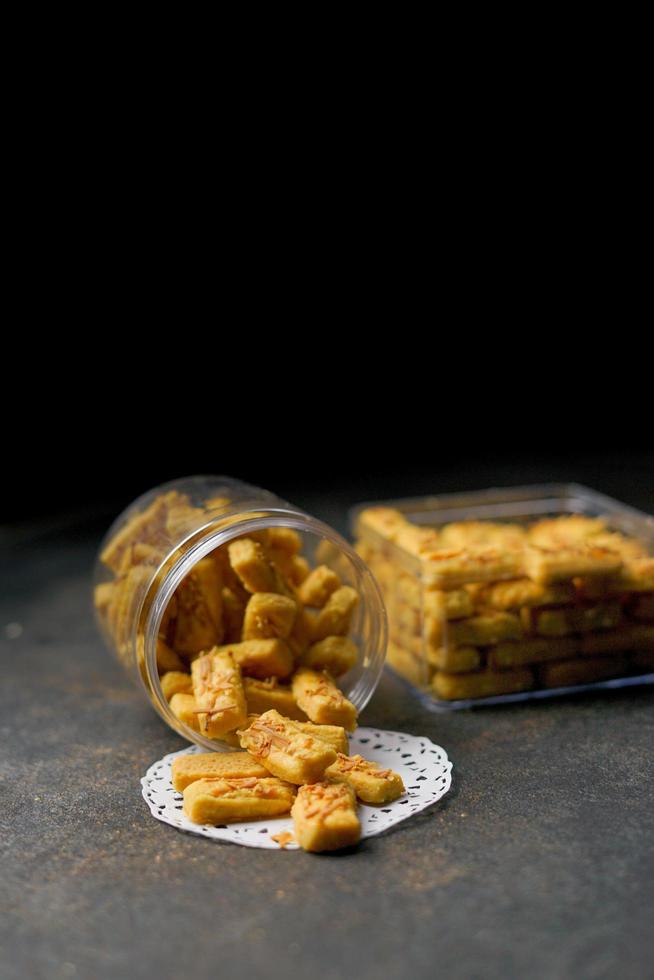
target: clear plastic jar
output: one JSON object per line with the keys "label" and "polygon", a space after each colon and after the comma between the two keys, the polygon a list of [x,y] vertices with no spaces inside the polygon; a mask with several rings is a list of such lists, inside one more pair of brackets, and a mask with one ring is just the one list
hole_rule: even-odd
{"label": "clear plastic jar", "polygon": [[106,643],[141,686],[158,713],[177,732],[190,741],[213,750],[223,751],[229,746],[208,738],[181,721],[172,711],[162,689],[157,662],[158,641],[167,610],[177,589],[198,562],[231,540],[275,528],[288,528],[300,534],[303,555],[312,564],[326,565],[336,571],[343,584],[352,586],[360,596],[350,633],[359,650],[358,662],[339,682],[342,691],[360,712],[373,695],[383,667],[387,640],[386,617],[381,593],[370,570],[343,537],[319,520],[299,510],[265,490],[225,476],[197,476],[173,481],[143,494],[119,516],[109,530],[99,550],[94,577],[94,591],[97,622]]}

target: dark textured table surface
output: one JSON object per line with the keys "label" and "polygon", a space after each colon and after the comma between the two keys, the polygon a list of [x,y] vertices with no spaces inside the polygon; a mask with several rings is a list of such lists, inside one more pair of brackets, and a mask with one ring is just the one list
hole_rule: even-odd
{"label": "dark textured table surface", "polygon": [[58,528],[33,528],[6,537],[0,615],[2,636],[1,767],[0,977],[54,978],[280,977],[414,977],[509,978],[514,977],[641,978],[653,976],[652,762],[654,689],[587,694],[556,701],[438,715],[426,713],[392,676],[385,676],[362,722],[426,735],[445,746],[455,766],[452,792],[436,806],[380,838],[366,840],[354,853],[324,856],[247,849],[188,836],[152,819],[141,798],[139,779],[152,761],[184,744],[158,718],[98,641],[90,612],[89,579],[97,537],[78,523]]}

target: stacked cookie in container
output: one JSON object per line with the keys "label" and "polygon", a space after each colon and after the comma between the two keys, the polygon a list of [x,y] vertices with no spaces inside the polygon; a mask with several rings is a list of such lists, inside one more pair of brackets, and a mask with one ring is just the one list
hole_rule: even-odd
{"label": "stacked cookie in container", "polygon": [[388,660],[393,668],[417,686],[429,688],[436,699],[452,702],[525,692],[540,688],[566,687],[627,675],[645,674],[654,670],[654,559],[642,541],[610,528],[603,519],[576,514],[557,516],[525,523],[470,520],[456,521],[436,526],[412,523],[399,508],[376,506],[360,510],[356,519],[357,550],[372,569],[382,589],[389,619],[390,637]]}

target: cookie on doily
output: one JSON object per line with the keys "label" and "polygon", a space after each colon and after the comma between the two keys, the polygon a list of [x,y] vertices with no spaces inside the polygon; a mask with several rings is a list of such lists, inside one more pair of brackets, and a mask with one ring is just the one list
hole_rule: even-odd
{"label": "cookie on doily", "polygon": [[[360,803],[361,838],[376,836],[439,801],[450,789],[452,765],[444,749],[424,737],[361,727],[350,737],[350,751],[397,772],[403,778],[406,793],[392,803],[377,806]],[[143,796],[154,817],[181,830],[201,836],[257,848],[296,850],[299,846],[287,837],[293,833],[293,820],[288,816],[271,820],[255,821],[218,826],[193,824],[183,813],[182,795],[174,790],[171,779],[171,764],[177,756],[205,751],[197,746],[191,746],[165,756],[150,767],[141,781]]]}

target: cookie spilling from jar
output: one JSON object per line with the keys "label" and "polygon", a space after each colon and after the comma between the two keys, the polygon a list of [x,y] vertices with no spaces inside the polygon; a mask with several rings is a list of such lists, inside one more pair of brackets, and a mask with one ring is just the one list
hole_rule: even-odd
{"label": "cookie spilling from jar", "polygon": [[[294,720],[340,725],[352,731],[357,721],[356,709],[341,692],[336,681],[356,665],[360,653],[350,634],[360,595],[325,564],[312,568],[301,553],[302,539],[292,528],[274,527],[236,538],[197,562],[178,587],[162,616],[157,643],[157,664],[162,692],[177,718],[206,737],[237,745],[235,734],[249,716],[273,709]],[[95,596],[96,608],[119,653],[129,643],[129,626],[135,617],[132,608],[143,594],[142,582],[154,575],[152,555],[141,553],[151,547],[140,541],[142,528],[133,521],[110,541],[102,556],[104,563],[115,572],[114,580],[97,586]],[[139,637],[139,661],[143,670],[143,639]]]}
{"label": "cookie spilling from jar", "polygon": [[[176,590],[163,615],[157,642],[157,664],[162,692],[177,719],[209,739],[246,751],[185,756],[174,761],[174,787],[184,794],[184,811],[190,820],[199,824],[239,822],[293,814],[297,842],[308,851],[335,850],[357,842],[361,833],[356,802],[388,803],[404,793],[401,777],[358,756],[349,757],[347,733],[357,728],[357,710],[337,684],[358,662],[359,650],[349,635],[359,602],[358,593],[325,564],[312,568],[301,553],[302,539],[294,530],[278,526],[234,539],[198,561]],[[122,531],[107,547],[102,559],[117,578],[96,588],[96,607],[118,646],[141,578],[152,574],[151,554],[143,552],[140,524]],[[167,521],[175,502],[167,501]]]}
{"label": "cookie spilling from jar", "polygon": [[[318,852],[339,850],[357,844],[361,836],[361,826],[357,810],[359,801],[370,804],[386,804],[398,799],[405,791],[401,776],[389,769],[384,769],[358,755],[350,756],[344,727],[293,721],[273,709],[249,718],[236,735],[244,752],[192,754],[175,758],[172,768],[173,787],[183,794],[183,810],[188,819],[197,824],[222,824],[280,817],[290,813],[293,819],[295,840],[305,851]],[[293,837],[285,833],[279,843],[283,848]]]}
{"label": "cookie spilling from jar", "polygon": [[291,529],[275,528],[234,540],[198,562],[175,593],[171,615],[164,617],[158,652],[162,688],[175,715],[205,736],[237,745],[237,731],[243,728],[250,714],[261,714],[273,709],[294,720],[341,726],[351,731],[357,724],[357,710],[338,688],[336,680],[353,668],[358,660],[358,649],[348,635],[359,599],[356,590],[343,584],[335,572],[323,564],[311,570],[300,553],[301,537]]}

